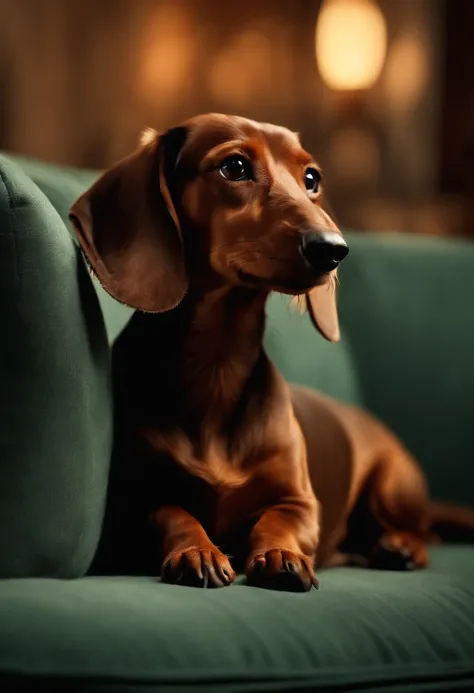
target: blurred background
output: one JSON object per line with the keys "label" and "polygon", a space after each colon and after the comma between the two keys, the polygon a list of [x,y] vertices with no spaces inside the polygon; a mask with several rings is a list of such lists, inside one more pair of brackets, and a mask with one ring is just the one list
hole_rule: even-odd
{"label": "blurred background", "polygon": [[0,0],[0,149],[63,164],[97,168],[105,167],[134,149],[144,125],[162,130],[196,113],[211,111],[235,113],[288,126],[301,133],[303,142],[325,169],[325,191],[337,219],[345,228],[453,236],[474,237],[474,39],[474,0],[239,0],[235,2],[203,0]]}

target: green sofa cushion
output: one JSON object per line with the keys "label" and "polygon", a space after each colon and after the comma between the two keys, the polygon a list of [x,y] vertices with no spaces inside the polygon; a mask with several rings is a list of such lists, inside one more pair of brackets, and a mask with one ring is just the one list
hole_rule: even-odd
{"label": "green sofa cushion", "polygon": [[102,315],[88,272],[60,217],[43,194],[18,166],[4,157],[0,157],[0,383],[0,577],[25,576],[79,577],[87,570],[96,548],[103,514],[112,435],[109,351]]}
{"label": "green sofa cushion", "polygon": [[299,595],[261,590],[240,584],[219,590],[203,590],[160,584],[150,578],[86,578],[76,581],[34,580],[0,582],[0,671],[13,684],[48,681],[47,691],[70,690],[66,685],[74,681],[74,691],[233,691],[382,691],[474,691],[474,552],[471,547],[438,547],[432,550],[433,565],[429,570],[410,573],[395,573],[350,569],[333,569],[320,572],[321,590]]}
{"label": "green sofa cushion", "polygon": [[366,407],[388,423],[420,461],[429,479],[432,493],[436,498],[460,502],[474,507],[474,311],[471,304],[474,291],[474,244],[470,242],[392,234],[386,235],[367,233],[350,236],[350,253],[340,272],[341,290],[340,315],[344,333],[349,339],[350,349],[357,371],[361,399]]}
{"label": "green sofa cushion", "polygon": [[342,340],[336,344],[330,343],[323,339],[313,326],[307,313],[301,314],[293,307],[289,305],[289,297],[274,293],[268,302],[267,309],[267,324],[265,338],[265,343],[269,356],[288,381],[310,387],[316,388],[329,395],[350,403],[363,406],[364,400],[357,365],[352,355],[350,338],[342,324]]}

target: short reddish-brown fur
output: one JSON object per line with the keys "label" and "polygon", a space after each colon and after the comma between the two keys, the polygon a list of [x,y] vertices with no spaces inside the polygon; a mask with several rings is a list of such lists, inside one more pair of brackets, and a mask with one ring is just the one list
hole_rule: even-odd
{"label": "short reddish-brown fur", "polygon": [[[375,567],[424,567],[428,562],[426,547],[433,516],[424,478],[416,462],[387,428],[368,414],[307,389],[288,385],[267,357],[262,345],[266,298],[271,290],[305,296],[314,323],[327,339],[338,340],[334,272],[318,278],[308,272],[300,253],[301,234],[310,229],[338,229],[322,207],[321,194],[308,195],[302,183],[303,172],[313,158],[303,150],[297,136],[285,129],[231,116],[210,114],[192,119],[162,136],[148,131],[139,150],[107,172],[76,203],[70,212],[87,259],[105,288],[114,297],[138,309],[114,347],[114,380],[116,403],[116,443],[110,482],[110,497],[102,545],[97,560],[101,570],[161,571],[164,580],[182,584],[220,586],[232,583],[238,569],[244,568],[251,584],[278,589],[306,590],[317,583],[313,567],[351,562]],[[250,158],[256,174],[253,183],[231,184],[218,174],[219,163],[228,155],[238,152]],[[461,523],[474,530],[474,513],[463,509]]]}

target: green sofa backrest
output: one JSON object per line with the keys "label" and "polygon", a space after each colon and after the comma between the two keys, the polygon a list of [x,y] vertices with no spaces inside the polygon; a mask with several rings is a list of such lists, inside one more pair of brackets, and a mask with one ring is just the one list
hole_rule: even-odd
{"label": "green sofa backrest", "polygon": [[[319,388],[326,393],[365,407],[389,424],[421,461],[428,475],[433,492],[437,497],[473,503],[474,461],[474,426],[472,422],[474,407],[474,313],[470,305],[474,287],[474,245],[467,242],[409,237],[401,234],[346,233],[351,252],[341,269],[340,310],[342,341],[336,345],[327,344],[312,328],[308,319],[289,308],[287,298],[275,294],[270,301],[266,343],[270,354],[287,379]],[[27,173],[47,195],[64,219],[76,197],[93,181],[97,174],[17,159]],[[129,319],[131,310],[113,301],[95,282],[111,342]]]}

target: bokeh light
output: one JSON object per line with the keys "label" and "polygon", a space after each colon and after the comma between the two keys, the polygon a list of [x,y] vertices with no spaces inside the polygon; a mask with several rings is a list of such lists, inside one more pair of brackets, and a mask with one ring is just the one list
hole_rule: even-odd
{"label": "bokeh light", "polygon": [[406,110],[413,108],[426,91],[430,78],[430,71],[428,49],[417,32],[411,31],[402,34],[394,39],[387,60],[384,75],[384,86],[386,96],[391,106],[398,110]]}
{"label": "bokeh light", "polygon": [[358,90],[370,88],[379,76],[385,60],[387,44],[386,26],[383,14],[376,4],[370,0],[324,0],[316,27],[315,43],[317,62],[322,79],[330,88],[338,90]]}
{"label": "bokeh light", "polygon": [[177,100],[185,85],[188,78],[192,73],[191,67],[195,57],[197,45],[194,23],[192,19],[184,6],[167,4],[157,8],[146,27],[145,34],[142,40],[141,67],[139,74],[139,87],[142,97],[149,102],[159,101],[160,107],[164,107],[167,100]]}

